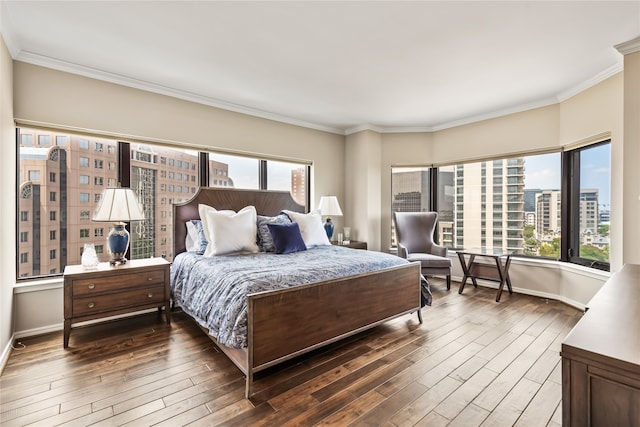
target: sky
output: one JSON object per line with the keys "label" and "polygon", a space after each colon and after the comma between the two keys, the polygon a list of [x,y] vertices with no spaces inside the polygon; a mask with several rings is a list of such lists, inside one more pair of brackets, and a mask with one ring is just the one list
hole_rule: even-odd
{"label": "sky", "polygon": [[[605,144],[581,151],[581,188],[588,189],[595,188],[599,190],[599,204],[601,208],[610,209],[610,144]],[[561,165],[561,157],[560,153],[545,154],[525,157],[525,189],[560,189]]]}

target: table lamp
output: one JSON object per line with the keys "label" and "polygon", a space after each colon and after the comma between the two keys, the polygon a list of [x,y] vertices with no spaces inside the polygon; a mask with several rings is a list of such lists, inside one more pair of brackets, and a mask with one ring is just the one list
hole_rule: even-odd
{"label": "table lamp", "polygon": [[129,247],[130,235],[125,226],[125,222],[144,220],[144,214],[142,209],[138,203],[135,193],[129,188],[108,188],[104,192],[100,203],[94,215],[93,220],[96,221],[113,222],[114,225],[107,238],[108,248],[111,255],[110,264],[113,265],[119,263],[123,264],[127,262],[125,256]]}
{"label": "table lamp", "polygon": [[331,220],[330,216],[342,216],[343,214],[339,204],[336,196],[322,196],[320,200],[319,206],[320,214],[327,217],[324,227],[328,238],[331,240],[334,230],[334,225]]}

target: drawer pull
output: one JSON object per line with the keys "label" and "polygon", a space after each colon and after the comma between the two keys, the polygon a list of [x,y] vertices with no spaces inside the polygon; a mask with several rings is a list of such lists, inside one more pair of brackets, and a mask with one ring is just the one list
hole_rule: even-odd
{"label": "drawer pull", "polygon": [[148,295],[149,298],[152,298],[153,297],[153,293],[149,292]]}
{"label": "drawer pull", "polygon": [[147,280],[149,281],[153,281],[153,277],[150,276],[150,278],[149,276]]}
{"label": "drawer pull", "polygon": [[88,287],[88,289],[93,290],[95,288],[95,284],[91,283],[93,284],[89,284]]}
{"label": "drawer pull", "polygon": [[88,302],[88,308],[94,308],[95,304],[94,302],[90,302],[89,304]]}

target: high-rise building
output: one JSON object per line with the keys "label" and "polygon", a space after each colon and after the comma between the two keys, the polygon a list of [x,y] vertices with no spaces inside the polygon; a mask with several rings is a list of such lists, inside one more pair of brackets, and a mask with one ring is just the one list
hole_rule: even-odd
{"label": "high-rise building", "polygon": [[541,241],[546,241],[560,236],[561,226],[561,192],[558,190],[543,190],[536,195],[536,229],[537,239]]}
{"label": "high-rise building", "polygon": [[589,233],[596,236],[598,232],[599,208],[598,200],[599,196],[598,189],[580,189],[580,209],[579,213],[580,217],[580,234]]}
{"label": "high-rise building", "polygon": [[293,199],[299,204],[306,207],[307,197],[306,190],[307,186],[306,184],[307,178],[306,173],[307,167],[302,167],[291,170],[291,194]]}
{"label": "high-rise building", "polygon": [[455,170],[456,181],[455,192],[455,220],[454,227],[456,246],[468,248],[480,247],[492,248],[497,250],[521,252],[523,245],[524,215],[524,158],[516,158],[456,165]]}
{"label": "high-rise building", "polygon": [[[20,186],[18,219],[19,237],[18,248],[19,258],[18,262],[19,278],[61,273],[66,265],[79,264],[85,243],[93,243],[101,262],[110,259],[106,242],[112,224],[92,221],[93,215],[100,201],[104,188],[117,187],[117,141],[107,139],[21,128],[19,147],[20,166],[19,175]],[[188,200],[198,189],[198,154],[193,152],[154,145],[130,143],[130,186],[136,194],[145,214],[145,220],[131,223],[128,228],[131,235],[131,259],[157,256],[173,257],[173,204]],[[211,160],[210,170],[219,186],[233,187],[233,181],[228,175],[228,165]]]}

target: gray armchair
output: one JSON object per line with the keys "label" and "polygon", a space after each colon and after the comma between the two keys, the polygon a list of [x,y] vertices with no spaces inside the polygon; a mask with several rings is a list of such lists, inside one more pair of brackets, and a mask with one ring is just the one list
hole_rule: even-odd
{"label": "gray armchair", "polygon": [[447,248],[439,245],[434,242],[433,238],[438,216],[437,212],[394,212],[393,217],[398,245],[398,255],[410,261],[419,261],[421,264],[421,270],[423,275],[446,275],[447,290],[450,290],[451,280],[452,262],[447,256]]}

